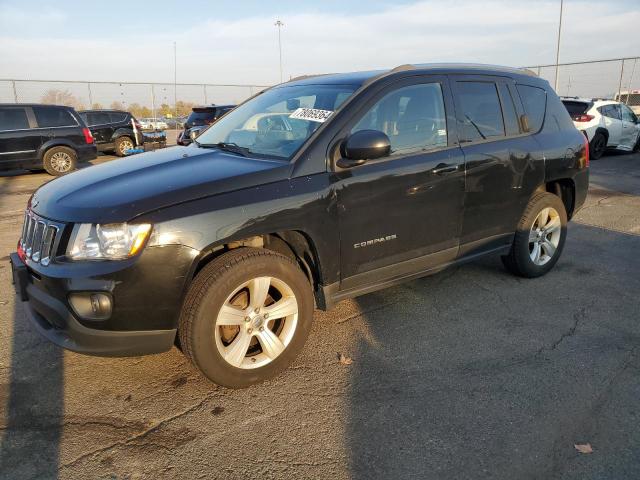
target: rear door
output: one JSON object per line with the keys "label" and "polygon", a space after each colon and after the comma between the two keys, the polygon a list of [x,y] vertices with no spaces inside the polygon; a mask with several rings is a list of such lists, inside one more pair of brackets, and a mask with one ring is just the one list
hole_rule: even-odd
{"label": "rear door", "polygon": [[502,247],[510,242],[521,215],[533,191],[544,180],[544,163],[540,147],[529,132],[523,132],[519,119],[524,112],[514,83],[510,78],[474,75],[452,76],[460,140],[465,158],[466,181],[463,224],[460,239],[460,256]]}
{"label": "rear door", "polygon": [[616,146],[620,144],[622,140],[622,124],[621,111],[619,105],[615,104],[609,104],[598,107],[598,111],[603,115],[604,126],[608,132],[608,137],[607,146]]}
{"label": "rear door", "polygon": [[621,146],[625,149],[632,150],[637,142],[638,135],[640,130],[637,122],[637,118],[633,111],[624,104],[620,104],[619,106],[621,110],[622,126]]}
{"label": "rear door", "polygon": [[114,130],[109,114],[105,112],[93,112],[87,114],[88,125],[97,144],[111,144]]}
{"label": "rear door", "polygon": [[31,107],[17,106],[0,107],[0,167],[11,168],[16,166],[18,162],[30,163],[38,160],[38,151],[41,145],[41,138],[39,132],[33,128],[35,124]]}

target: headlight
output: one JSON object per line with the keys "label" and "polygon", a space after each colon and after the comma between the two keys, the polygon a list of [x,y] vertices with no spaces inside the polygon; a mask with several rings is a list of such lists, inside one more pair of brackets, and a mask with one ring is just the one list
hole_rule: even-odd
{"label": "headlight", "polygon": [[72,260],[82,260],[91,259],[102,260],[123,259],[133,256],[143,248],[151,231],[151,224],[132,224],[123,223],[119,224],[76,224],[71,235],[66,256]]}

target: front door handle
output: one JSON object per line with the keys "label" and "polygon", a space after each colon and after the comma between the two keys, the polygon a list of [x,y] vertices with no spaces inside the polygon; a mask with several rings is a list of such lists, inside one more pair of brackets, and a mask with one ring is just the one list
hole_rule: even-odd
{"label": "front door handle", "polygon": [[447,164],[441,163],[431,170],[432,175],[433,174],[440,175],[451,173],[458,171],[459,167],[459,164]]}

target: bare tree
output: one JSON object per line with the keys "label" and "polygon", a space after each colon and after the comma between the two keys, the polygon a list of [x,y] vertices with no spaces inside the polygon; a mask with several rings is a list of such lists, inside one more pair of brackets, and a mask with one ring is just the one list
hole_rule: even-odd
{"label": "bare tree", "polygon": [[50,89],[41,97],[41,103],[48,104],[71,106],[77,110],[85,109],[83,103],[75,96],[70,92],[68,90]]}

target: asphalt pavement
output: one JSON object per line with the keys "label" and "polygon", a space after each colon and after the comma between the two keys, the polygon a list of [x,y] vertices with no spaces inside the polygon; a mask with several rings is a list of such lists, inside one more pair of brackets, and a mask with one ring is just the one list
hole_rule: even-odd
{"label": "asphalt pavement", "polygon": [[[309,341],[294,365],[277,378],[246,390],[230,390],[208,383],[176,350],[148,357],[114,359],[90,357],[63,351],[45,341],[30,327],[10,285],[9,255],[17,243],[25,204],[35,188],[51,178],[44,174],[11,174],[0,177],[0,479],[68,479],[325,478],[518,479],[640,479],[640,325],[640,155],[610,155],[591,163],[592,182],[587,203],[570,225],[565,250],[555,269],[542,279],[518,279],[505,272],[497,256],[339,304],[330,312],[317,312]],[[574,445],[591,445],[593,453],[580,453]],[[337,361],[340,354],[352,359],[350,366]]]}

